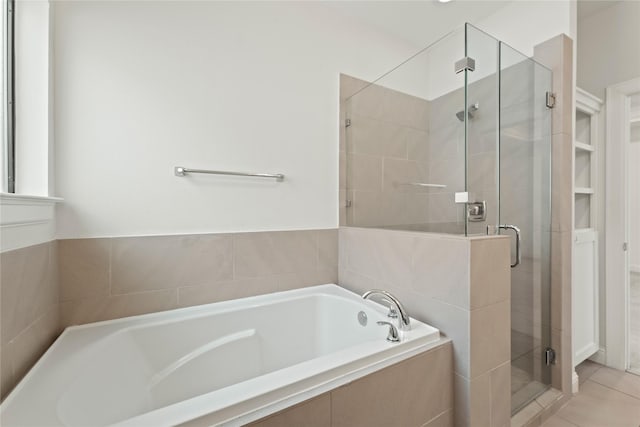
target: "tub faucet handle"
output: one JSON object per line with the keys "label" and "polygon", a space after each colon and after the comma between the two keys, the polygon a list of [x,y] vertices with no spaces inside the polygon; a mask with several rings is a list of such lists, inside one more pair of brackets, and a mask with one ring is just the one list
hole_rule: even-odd
{"label": "tub faucet handle", "polygon": [[389,327],[388,335],[386,339],[391,342],[399,342],[400,340],[398,329],[397,330],[396,326],[389,322],[383,321],[378,321],[377,324],[382,326],[383,325],[388,325]]}
{"label": "tub faucet handle", "polygon": [[387,315],[387,317],[391,318],[396,319],[398,318],[398,314],[396,310],[392,301],[382,296],[381,300],[386,303],[387,303],[389,307],[389,311]]}

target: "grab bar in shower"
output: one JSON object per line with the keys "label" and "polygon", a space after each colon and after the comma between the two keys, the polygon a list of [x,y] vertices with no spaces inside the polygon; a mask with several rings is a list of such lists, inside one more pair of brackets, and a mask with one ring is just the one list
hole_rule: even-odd
{"label": "grab bar in shower", "polygon": [[447,186],[448,185],[440,184],[423,183],[419,182],[400,182],[402,183],[397,183],[397,185],[416,186],[420,187],[435,188],[446,188]]}
{"label": "grab bar in shower", "polygon": [[254,173],[240,172],[222,171],[214,170],[194,169],[178,166],[174,167],[174,174],[177,176],[182,177],[192,173],[203,174],[212,174],[219,175],[236,176],[251,177],[272,178],[278,181],[283,181],[286,175],[280,174]]}

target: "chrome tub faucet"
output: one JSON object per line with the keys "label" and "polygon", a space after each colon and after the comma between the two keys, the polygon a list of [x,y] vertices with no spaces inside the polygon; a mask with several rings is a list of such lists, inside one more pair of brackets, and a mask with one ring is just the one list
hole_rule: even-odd
{"label": "chrome tub faucet", "polygon": [[377,289],[373,289],[366,292],[362,295],[362,299],[376,299],[388,304],[390,310],[388,316],[394,318],[398,317],[398,329],[401,331],[410,331],[410,318],[405,308],[395,296],[386,291]]}

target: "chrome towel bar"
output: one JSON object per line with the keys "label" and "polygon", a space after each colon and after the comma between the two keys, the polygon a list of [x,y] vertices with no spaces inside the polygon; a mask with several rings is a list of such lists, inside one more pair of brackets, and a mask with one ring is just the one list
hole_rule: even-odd
{"label": "chrome towel bar", "polygon": [[230,176],[258,177],[265,178],[272,178],[278,181],[283,181],[286,175],[280,174],[252,173],[239,172],[221,171],[212,170],[194,169],[178,166],[174,167],[174,174],[177,176],[182,177],[192,173],[205,174],[225,175]]}

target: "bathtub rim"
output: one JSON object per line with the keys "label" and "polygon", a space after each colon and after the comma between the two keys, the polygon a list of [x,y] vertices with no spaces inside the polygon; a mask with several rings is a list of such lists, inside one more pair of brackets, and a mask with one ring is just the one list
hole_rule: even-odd
{"label": "bathtub rim", "polygon": [[[383,360],[374,361],[356,370],[351,369],[348,373],[339,373],[345,366],[340,366],[313,376],[309,376],[299,383],[290,384],[274,390],[268,395],[260,395],[235,405],[227,407],[214,413],[205,414],[187,421],[178,422],[177,425],[184,426],[222,426],[239,427],[272,415],[291,407],[370,375],[421,354],[437,350],[441,347],[453,343],[451,339],[441,335],[438,340],[429,342],[394,355]],[[329,378],[317,385],[307,386],[307,382],[315,381],[319,376],[326,377],[336,375],[336,378]],[[133,427],[140,424],[128,421],[135,421],[137,417],[129,420],[125,423],[115,424],[111,427]],[[269,402],[255,408],[242,409],[245,406],[255,406],[255,402],[263,399]],[[283,393],[281,397],[273,400],[272,393]],[[281,389],[294,387],[301,390],[293,390],[285,391]],[[375,358],[376,353],[366,358],[371,359]],[[139,417],[153,414],[153,411]],[[166,419],[160,416],[157,420]]]}
{"label": "bathtub rim", "polygon": [[[412,340],[413,346],[383,359],[368,362],[363,366],[345,373],[346,365],[339,365],[329,370],[306,376],[292,384],[287,384],[229,406],[217,409],[206,401],[214,391],[147,412],[113,424],[112,427],[124,427],[144,425],[188,425],[199,422],[204,419],[226,417],[222,420],[213,420],[207,425],[240,425],[266,417],[291,406],[309,399],[419,354],[430,350],[452,341],[442,335],[438,329],[424,322],[420,322],[438,332],[440,338],[421,343],[426,337],[420,337]],[[74,332],[98,327],[104,330],[115,329],[111,332],[104,333],[101,338],[120,333],[132,328],[175,322],[177,319],[162,319],[171,314],[179,315],[179,320],[192,319],[232,311],[239,306],[248,309],[282,301],[281,296],[285,294],[294,299],[310,295],[326,295],[348,299],[358,298],[358,302],[386,315],[388,308],[374,301],[359,299],[359,295],[337,284],[330,283],[204,304],[101,321],[79,325],[73,325],[66,328],[4,400],[0,406],[0,418],[7,407],[38,372],[48,360],[47,356],[60,347],[64,337]],[[394,348],[397,344],[381,343],[388,346],[380,351],[352,361],[352,363],[378,358],[380,354]],[[252,409],[246,408],[261,400],[267,399],[271,402]],[[308,384],[318,377],[322,377],[324,381],[315,385]],[[134,321],[132,325],[118,329],[119,324]],[[284,368],[288,370],[304,363]],[[217,306],[215,310],[210,309],[213,304]],[[276,374],[281,371],[276,371],[265,375]],[[278,396],[274,401],[274,394]],[[288,388],[293,390],[283,391]]]}

